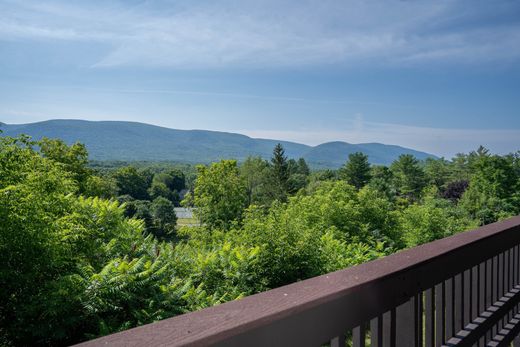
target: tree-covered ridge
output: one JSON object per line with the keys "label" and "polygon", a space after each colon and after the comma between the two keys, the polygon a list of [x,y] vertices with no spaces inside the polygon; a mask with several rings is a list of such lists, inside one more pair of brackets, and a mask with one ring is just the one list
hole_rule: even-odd
{"label": "tree-covered ridge", "polygon": [[[240,165],[234,160],[225,160],[191,169],[160,165],[145,167],[123,166],[100,170],[88,166],[87,150],[80,144],[67,145],[59,140],[42,139],[36,142],[25,136],[0,138],[0,264],[0,345],[66,345],[206,307],[353,265],[520,213],[520,153],[503,156],[492,155],[482,148],[467,155],[459,155],[451,160],[435,159],[420,161],[410,155],[403,155],[388,167],[370,165],[364,153],[351,153],[342,169],[311,172],[305,160],[287,159],[283,146],[275,146],[271,161],[252,156]],[[178,227],[173,208],[181,203],[194,206],[199,226]]]}
{"label": "tree-covered ridge", "polygon": [[339,141],[324,143],[314,147],[294,142],[252,138],[241,134],[202,130],[183,130],[166,128],[143,123],[116,121],[70,120],[54,120],[25,124],[8,124],[0,125],[0,130],[4,130],[4,135],[15,136],[26,134],[38,140],[44,137],[61,139],[70,144],[80,141],[88,148],[91,158],[96,160],[145,161],[171,161],[196,164],[212,162],[227,158],[232,158],[242,162],[249,156],[259,156],[265,159],[269,158],[273,147],[279,142],[283,145],[288,156],[292,158],[304,157],[312,167],[337,168],[343,164],[347,155],[359,151],[368,155],[371,163],[389,164],[401,154],[412,154],[421,160],[434,155],[398,146],[375,143],[353,144]]}

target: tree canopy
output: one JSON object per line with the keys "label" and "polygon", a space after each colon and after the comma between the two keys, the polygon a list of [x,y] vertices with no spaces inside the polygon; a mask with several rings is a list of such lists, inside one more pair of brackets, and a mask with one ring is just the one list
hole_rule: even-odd
{"label": "tree canopy", "polygon": [[[504,156],[493,155],[483,148],[468,154],[461,154],[450,160],[432,159],[422,162],[409,155],[402,156],[389,167],[368,165],[366,154],[353,153],[342,170],[311,170],[304,159],[287,158],[281,145],[276,146],[270,161],[257,157],[248,158],[243,164],[231,159],[191,168],[164,164],[112,163],[105,168],[89,163],[85,147],[80,144],[68,145],[59,140],[33,141],[24,135],[16,138],[0,137],[0,253],[0,345],[12,346],[41,345],[67,345],[214,305],[279,286],[354,265],[520,213],[520,162],[518,152]],[[182,226],[173,209],[187,191],[183,204],[195,210],[193,223]]]}
{"label": "tree canopy", "polygon": [[371,170],[370,165],[368,161],[368,156],[360,152],[356,152],[349,155],[348,160],[344,166],[340,170],[340,178],[344,179],[350,184],[359,189],[368,183],[371,177]]}

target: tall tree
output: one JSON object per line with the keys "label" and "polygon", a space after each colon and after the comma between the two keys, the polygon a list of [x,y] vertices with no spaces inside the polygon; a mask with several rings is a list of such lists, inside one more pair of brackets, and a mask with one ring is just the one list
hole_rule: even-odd
{"label": "tall tree", "polygon": [[519,179],[512,162],[509,158],[496,155],[489,155],[486,149],[479,148],[477,152],[472,152],[473,158],[471,162],[471,167],[473,172],[468,189],[464,193],[461,203],[472,215],[480,220],[483,225],[500,219],[520,213],[520,194],[518,193]]}
{"label": "tall tree", "polygon": [[371,177],[371,172],[370,165],[368,161],[368,156],[360,152],[357,152],[349,154],[349,158],[345,165],[340,169],[340,178],[346,180],[350,184],[359,189],[368,183]]}
{"label": "tall tree", "polygon": [[247,191],[247,204],[248,206],[252,204],[269,206],[271,202],[269,190],[270,189],[269,180],[269,163],[260,157],[248,157],[240,167],[240,174],[244,179]]}
{"label": "tall tree", "polygon": [[77,197],[78,185],[75,167],[50,158],[47,146],[45,156],[31,148],[25,140],[0,138],[0,251],[2,255],[0,261],[0,345],[67,345],[79,341],[93,327],[100,326],[97,313],[89,315],[86,300],[93,297],[88,291],[96,286],[85,282],[86,273],[100,271],[107,261],[130,253],[140,233],[140,223],[124,218],[123,211],[116,202],[93,198]]}
{"label": "tall tree", "polygon": [[290,175],[289,166],[285,151],[282,145],[279,143],[273,148],[273,154],[271,160],[271,166],[273,182],[273,194],[276,199],[283,201],[287,199],[288,186],[288,182]]}
{"label": "tall tree", "polygon": [[151,215],[153,224],[152,232],[157,239],[166,240],[171,240],[174,236],[177,219],[174,209],[173,203],[169,200],[163,197],[158,197],[151,203],[150,208]]}
{"label": "tall tree", "polygon": [[243,179],[239,174],[236,160],[225,160],[206,166],[197,166],[198,173],[193,196],[193,203],[196,208],[195,212],[200,222],[211,228],[221,228],[226,229],[230,227],[233,221],[240,220],[247,203],[247,192],[245,183]]}
{"label": "tall tree", "polygon": [[310,169],[307,163],[303,157],[298,159],[297,164],[298,164],[297,173],[301,174],[305,176],[309,176],[310,174]]}
{"label": "tall tree", "polygon": [[371,179],[368,185],[373,189],[381,193],[385,196],[390,200],[395,200],[396,192],[393,183],[393,178],[392,173],[387,166],[377,165],[371,166]]}
{"label": "tall tree", "polygon": [[422,190],[425,186],[425,175],[423,169],[420,167],[419,162],[413,155],[407,154],[402,154],[397,160],[392,163],[390,168],[392,172],[395,186],[399,194],[413,200],[418,199]]}
{"label": "tall tree", "polygon": [[449,179],[450,171],[449,163],[444,158],[436,159],[431,158],[427,158],[425,162],[424,170],[428,184],[437,187],[440,191],[445,187]]}

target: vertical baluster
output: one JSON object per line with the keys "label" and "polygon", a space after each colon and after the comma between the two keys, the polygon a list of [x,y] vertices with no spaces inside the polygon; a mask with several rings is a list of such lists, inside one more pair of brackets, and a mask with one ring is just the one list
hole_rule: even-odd
{"label": "vertical baluster", "polygon": [[365,347],[365,325],[363,324],[353,329],[353,347]]}
{"label": "vertical baluster", "polygon": [[[514,248],[513,273],[513,285],[515,286],[519,284],[520,282],[520,272],[519,274],[520,266],[520,245],[516,245]],[[518,305],[515,305],[514,314],[516,314],[519,312],[518,307]]]}
{"label": "vertical baluster", "polygon": [[508,292],[510,288],[509,287],[509,262],[510,264],[509,257],[509,249],[503,252],[504,266],[503,274],[504,278],[503,284],[504,286],[504,294]]}
{"label": "vertical baluster", "polygon": [[395,324],[396,316],[395,309],[391,310],[383,314],[383,347],[396,347],[395,340]]}
{"label": "vertical baluster", "polygon": [[414,346],[416,342],[416,335],[417,331],[416,326],[415,306],[416,302],[414,297],[413,297],[407,301],[396,308],[396,345],[400,347]]}
{"label": "vertical baluster", "polygon": [[[512,248],[512,257],[511,266],[512,280],[511,287],[514,288],[518,283],[518,276],[517,272],[518,266],[518,245]],[[518,305],[515,305],[512,310],[512,314],[513,316],[518,313]],[[520,344],[517,345],[520,346]]]}
{"label": "vertical baluster", "polygon": [[463,272],[462,277],[462,300],[463,304],[462,317],[462,324],[461,328],[464,328],[471,320],[472,295],[472,268]]}
{"label": "vertical baluster", "polygon": [[[492,300],[491,304],[494,304],[498,299],[498,256],[494,256],[492,259]],[[495,336],[497,333],[497,324],[495,324],[491,330],[492,335]]]}
{"label": "vertical baluster", "polygon": [[[484,312],[486,307],[485,303],[486,289],[486,262],[483,262],[478,265],[479,270],[478,271],[478,278],[479,276],[478,283],[479,292],[478,299],[478,311],[477,316],[478,316],[483,312]],[[483,338],[480,338],[478,346],[480,347],[484,346],[485,341],[485,337],[481,337]]]}
{"label": "vertical baluster", "polygon": [[514,264],[515,266],[515,272],[514,270],[515,276],[515,285],[520,284],[520,245],[517,245],[515,248],[515,253],[516,255]]}
{"label": "vertical baluster", "polygon": [[492,291],[491,304],[495,302],[497,302],[496,301],[498,297],[498,290],[497,292],[498,286],[498,260],[497,262],[498,257],[494,256],[493,258],[492,256],[492,269],[491,273],[492,283]]}
{"label": "vertical baluster", "polygon": [[454,312],[454,287],[453,282],[454,282],[452,278],[445,281],[445,305],[446,309],[445,318],[445,339],[448,340],[455,334],[454,328],[454,317],[455,319]]}
{"label": "vertical baluster", "polygon": [[[486,282],[485,289],[485,306],[486,310],[491,304],[492,298],[492,259],[488,259],[486,262],[485,281]],[[491,338],[491,329],[486,332],[485,340],[485,344],[489,342]]]}
{"label": "vertical baluster", "polygon": [[345,335],[343,334],[340,335],[331,339],[330,343],[331,347],[345,347]]}
{"label": "vertical baluster", "polygon": [[518,267],[518,246],[514,246],[516,247],[513,247],[513,259],[512,263],[513,281],[513,287],[517,285],[518,283],[518,273],[517,275]]}
{"label": "vertical baluster", "polygon": [[[504,272],[505,276],[504,275],[505,281],[505,288],[504,292],[508,292],[510,291],[512,286],[511,273],[511,253],[510,249],[504,253],[505,257],[504,268],[505,268]],[[506,315],[507,323],[511,318],[512,320],[512,310],[509,310],[508,314]]]}
{"label": "vertical baluster", "polygon": [[504,253],[502,253],[497,256],[498,268],[498,272],[497,291],[497,300],[503,296],[504,292]]}
{"label": "vertical baluster", "polygon": [[370,321],[371,343],[371,347],[383,347],[383,327],[382,320],[383,322],[383,317],[381,314],[380,316],[375,318]]}
{"label": "vertical baluster", "polygon": [[425,334],[424,339],[425,343],[425,347],[435,347],[435,309],[434,305],[435,295],[435,288],[431,288],[426,290],[424,294],[425,298]]}
{"label": "vertical baluster", "polygon": [[416,341],[415,346],[418,347],[423,347],[423,296],[423,292],[420,292],[419,294],[414,297],[415,319],[415,327]]}
{"label": "vertical baluster", "polygon": [[519,247],[518,245],[513,248],[513,285],[517,285],[518,283],[518,247]]}
{"label": "vertical baluster", "polygon": [[[497,256],[497,299],[495,300],[498,300],[503,296],[504,292],[504,253],[502,253]],[[502,317],[497,324],[497,329],[498,331],[502,329],[504,325],[504,320]]]}
{"label": "vertical baluster", "polygon": [[436,335],[435,340],[435,346],[440,347],[445,341],[445,308],[445,284],[446,283],[442,282],[436,285],[434,290],[435,292],[435,331]]}
{"label": "vertical baluster", "polygon": [[[515,268],[516,250],[516,246],[514,246],[514,247],[510,249],[510,254],[509,252],[510,258],[510,265],[509,269],[510,275],[510,289],[514,288],[516,284]],[[511,311],[511,319],[516,313],[516,311],[514,307]]]}
{"label": "vertical baluster", "polygon": [[454,288],[454,305],[453,309],[454,313],[454,325],[453,336],[462,329],[462,318],[464,310],[464,306],[463,293],[464,295],[463,284],[462,273],[456,275],[453,282]]}
{"label": "vertical baluster", "polygon": [[479,304],[480,292],[479,269],[479,265],[472,267],[471,274],[471,294],[472,292],[471,299],[471,312],[469,320],[471,322],[478,317],[479,313]]}

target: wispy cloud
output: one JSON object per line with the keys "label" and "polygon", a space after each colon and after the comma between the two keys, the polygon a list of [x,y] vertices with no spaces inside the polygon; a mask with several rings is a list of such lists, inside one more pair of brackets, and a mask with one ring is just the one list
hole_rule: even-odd
{"label": "wispy cloud", "polygon": [[237,131],[252,137],[280,139],[314,145],[331,141],[343,141],[351,143],[360,143],[375,142],[398,145],[424,151],[449,158],[460,152],[468,152],[476,149],[479,145],[483,145],[496,153],[504,154],[520,150],[520,144],[518,140],[520,136],[520,129],[468,129],[436,128],[369,122],[360,122],[359,116],[350,121],[350,125],[338,130],[323,129],[315,130],[261,130],[237,129]]}
{"label": "wispy cloud", "polygon": [[471,1],[437,1],[433,2],[337,0],[265,1],[226,1],[178,2],[149,1],[133,3],[130,7],[127,2],[19,2],[6,1],[0,4],[0,40],[59,40],[99,42],[109,47],[101,60],[92,63],[96,67],[140,66],[151,67],[200,68],[245,67],[290,67],[306,65],[341,64],[348,66],[357,66],[361,64],[414,64],[426,62],[470,63],[507,62],[520,60],[520,22],[510,16],[519,12],[520,6],[517,2],[497,1],[488,3]]}

